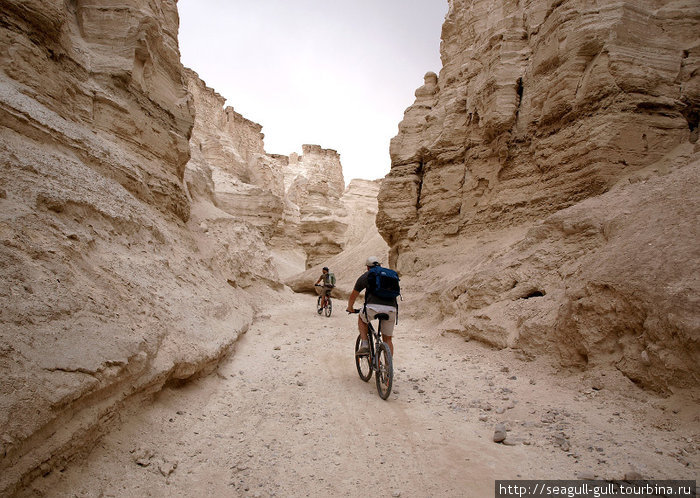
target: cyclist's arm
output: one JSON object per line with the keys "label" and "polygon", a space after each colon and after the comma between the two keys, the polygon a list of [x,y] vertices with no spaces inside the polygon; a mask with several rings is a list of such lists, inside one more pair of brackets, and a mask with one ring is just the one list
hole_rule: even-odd
{"label": "cyclist's arm", "polygon": [[359,295],[360,292],[354,289],[353,290],[349,296],[348,305],[346,311],[350,312],[354,312],[354,305],[355,301]]}

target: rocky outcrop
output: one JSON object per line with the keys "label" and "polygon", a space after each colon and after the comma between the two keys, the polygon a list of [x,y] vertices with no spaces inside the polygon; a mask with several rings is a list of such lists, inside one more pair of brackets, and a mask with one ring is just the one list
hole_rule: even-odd
{"label": "rocky outcrop", "polygon": [[340,156],[335,150],[324,149],[317,145],[302,145],[303,156],[291,155],[289,162],[289,173],[284,180],[288,183],[287,196],[288,200],[299,208],[299,224],[300,242],[306,254],[306,267],[308,268],[342,251],[343,247],[342,242],[347,225],[344,220],[345,214],[340,199],[345,189]]}
{"label": "rocky outcrop", "polygon": [[377,211],[377,196],[381,181],[376,181],[353,179],[348,186],[341,199],[345,212],[349,214],[346,220],[347,228],[341,240],[343,251],[331,257],[326,258],[305,271],[286,279],[285,283],[296,292],[314,292],[314,284],[321,274],[321,268],[326,265],[336,275],[336,287],[332,295],[337,298],[346,298],[351,292],[356,280],[366,269],[364,265],[367,257],[374,254],[384,262],[388,261],[388,246],[379,234],[375,222]]}
{"label": "rocky outcrop", "polygon": [[610,189],[619,179],[654,162],[678,144],[697,140],[700,83],[697,33],[699,18],[696,2],[689,1],[660,4],[654,1],[601,3],[578,1],[556,2],[537,1],[519,2],[476,0],[452,0],[443,28],[441,51],[443,67],[438,78],[430,72],[391,143],[392,168],[380,193],[379,229],[392,247],[392,259],[400,261],[401,250],[418,241],[506,226],[540,218]]}
{"label": "rocky outcrop", "polygon": [[446,329],[501,347],[519,347],[527,354],[550,353],[565,365],[615,367],[640,384],[653,389],[698,385],[698,307],[693,297],[700,289],[696,278],[699,256],[693,245],[699,212],[696,198],[698,117],[700,106],[699,12],[694,2],[568,2],[451,0],[442,35],[442,71],[427,74],[391,143],[392,168],[379,193],[378,228],[391,247],[391,262],[405,277],[418,275],[413,290],[428,299],[413,302],[430,315],[437,306]]}
{"label": "rocky outcrop", "polygon": [[277,272],[287,275],[299,272],[298,265],[306,266],[337,253],[342,249],[342,238],[346,228],[343,207],[340,201],[344,188],[342,166],[337,152],[317,145],[302,145],[303,155],[293,153],[289,156],[267,154],[264,149],[262,127],[238,114],[233,108],[225,106],[225,99],[205,84],[194,71],[185,71],[195,110],[195,122],[190,143],[191,157],[185,172],[185,180],[194,203],[204,203],[210,206],[196,211],[205,218],[198,218],[196,223],[209,227],[213,222],[237,225],[243,224],[259,232],[264,242],[260,249],[260,259],[268,263],[271,257],[278,272],[269,271],[265,278],[279,281]]}
{"label": "rocky outcrop", "polygon": [[270,286],[256,278],[252,255],[257,253],[263,237],[250,231],[219,230],[218,225],[205,228],[217,235],[217,245],[202,236],[205,230],[196,223],[183,180],[193,122],[191,102],[182,74],[177,43],[177,11],[175,1],[141,2],[9,0],[0,4],[0,59],[0,299],[0,495],[6,496],[33,476],[47,473],[95,440],[127,402],[160,389],[166,382],[177,382],[211,370],[247,328],[254,316],[252,291],[265,293]]}
{"label": "rocky outcrop", "polygon": [[190,143],[191,159],[188,164],[185,177],[190,192],[195,200],[207,200],[239,222],[244,222],[258,228],[263,236],[268,240],[277,229],[282,219],[285,205],[284,199],[285,195],[283,162],[279,159],[268,155],[264,149],[262,126],[245,118],[230,107],[224,107],[225,99],[205,84],[194,71],[186,70],[189,91],[193,97],[195,112],[195,122]]}
{"label": "rocky outcrop", "polygon": [[509,347],[522,349],[526,355],[549,354],[566,365],[584,368],[613,366],[638,384],[655,390],[667,390],[673,387],[695,387],[700,379],[698,345],[700,325],[697,297],[700,250],[696,247],[697,223],[700,204],[692,192],[698,188],[700,160],[696,159],[691,165],[637,183],[618,186],[609,192],[553,214],[533,226],[478,235],[464,242],[471,247],[449,260],[443,256],[432,259],[436,268],[421,271],[422,281],[429,282],[439,274],[445,279],[425,285],[433,304],[447,320],[442,327],[500,348]]}
{"label": "rocky outcrop", "polygon": [[188,139],[192,121],[187,92],[182,82],[177,41],[177,15],[175,2],[165,2],[158,10],[131,0],[114,7],[108,2],[72,2],[65,6],[63,2],[17,1],[3,2],[2,57],[2,87],[6,126],[19,134],[44,134],[47,140],[56,136],[79,156],[92,158],[92,169],[113,180],[137,198],[186,220],[188,216],[188,204],[180,180],[189,156]]}

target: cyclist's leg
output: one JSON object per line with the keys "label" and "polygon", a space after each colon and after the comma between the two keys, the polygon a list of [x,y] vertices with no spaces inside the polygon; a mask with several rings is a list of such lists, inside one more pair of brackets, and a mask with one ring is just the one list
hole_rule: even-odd
{"label": "cyclist's leg", "polygon": [[363,312],[360,312],[360,316],[358,316],[358,327],[361,338],[361,340],[366,341],[368,341],[368,327],[366,323],[362,320],[361,316]]}
{"label": "cyclist's leg", "polygon": [[384,335],[382,337],[383,341],[387,344],[392,355],[393,358],[394,353],[394,349],[393,345],[392,336],[388,336]]}
{"label": "cyclist's leg", "polygon": [[390,316],[389,320],[381,320],[381,325],[382,339],[388,346],[393,358],[394,353],[393,340],[393,332],[395,321],[395,316],[392,312],[388,315]]}

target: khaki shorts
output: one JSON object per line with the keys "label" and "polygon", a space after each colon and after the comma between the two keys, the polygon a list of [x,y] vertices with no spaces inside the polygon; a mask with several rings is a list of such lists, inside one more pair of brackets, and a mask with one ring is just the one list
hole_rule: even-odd
{"label": "khaki shorts", "polygon": [[364,311],[359,314],[363,322],[368,323],[368,317],[370,321],[374,319],[377,314],[381,313],[385,313],[389,315],[389,320],[381,320],[381,334],[389,337],[393,336],[393,331],[396,320],[397,309],[391,306],[375,304],[369,304],[365,306],[367,317]]}

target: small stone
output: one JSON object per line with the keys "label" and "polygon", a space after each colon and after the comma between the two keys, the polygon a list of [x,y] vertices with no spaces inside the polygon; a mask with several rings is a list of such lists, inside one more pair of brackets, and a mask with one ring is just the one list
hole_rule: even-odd
{"label": "small stone", "polygon": [[506,373],[510,372],[509,371],[509,367],[505,366],[501,368],[501,372]]}
{"label": "small stone", "polygon": [[505,409],[501,407],[500,407],[495,410],[495,412],[498,414],[503,414],[505,411]]}
{"label": "small stone", "polygon": [[275,350],[281,350],[281,346],[276,346],[272,349]]}
{"label": "small stone", "polygon": [[139,448],[131,451],[132,455],[132,459],[138,466],[145,467],[149,466],[154,455],[154,452],[148,449],[143,449]]}
{"label": "small stone", "polygon": [[596,476],[593,472],[584,471],[579,473],[578,472],[577,478],[583,480],[595,480]]}
{"label": "small stone", "polygon": [[644,365],[650,365],[651,362],[650,361],[648,354],[646,350],[643,350],[641,354],[641,360]]}
{"label": "small stone", "polygon": [[494,431],[493,440],[494,442],[499,443],[505,440],[507,435],[507,433],[506,428],[504,424],[497,424]]}
{"label": "small stone", "polygon": [[625,472],[624,477],[624,481],[629,481],[642,480],[643,476],[635,469],[630,469]]}
{"label": "small stone", "polygon": [[479,421],[485,422],[488,421],[489,417],[485,414],[483,414],[479,416]]}
{"label": "small stone", "polygon": [[559,446],[563,451],[569,451],[570,447],[570,444],[565,434],[561,433],[562,434],[556,434],[554,437],[554,441],[555,445]]}
{"label": "small stone", "polygon": [[535,385],[536,384],[536,380],[534,379],[530,379],[529,383],[532,385]]}
{"label": "small stone", "polygon": [[300,380],[298,380],[296,384],[301,387],[302,386],[304,386],[304,383]]}
{"label": "small stone", "polygon": [[517,380],[517,376],[514,375],[510,377],[509,376],[509,380]]}
{"label": "small stone", "polygon": [[159,464],[159,472],[165,477],[167,477],[174,472],[174,471],[177,467],[177,462],[167,462],[165,461]]}
{"label": "small stone", "polygon": [[399,498],[401,495],[401,491],[399,490],[394,490],[392,493],[392,497],[397,498]]}

